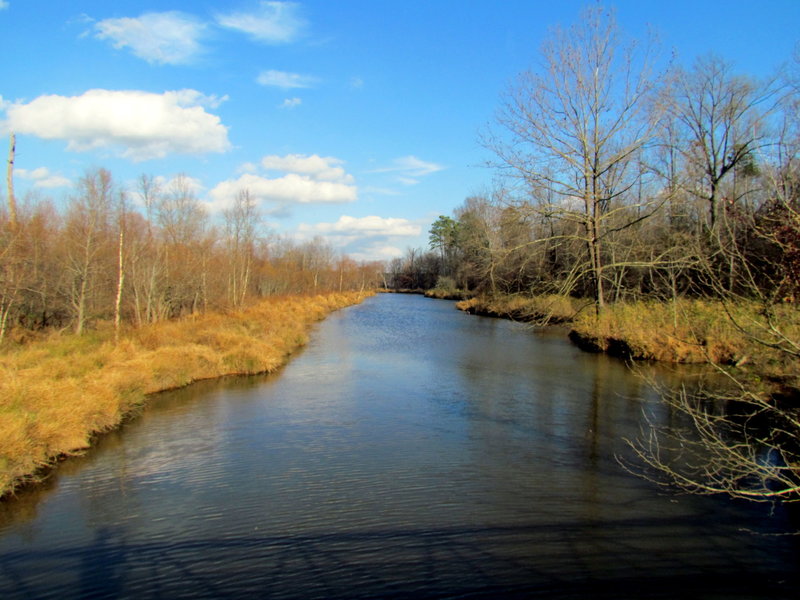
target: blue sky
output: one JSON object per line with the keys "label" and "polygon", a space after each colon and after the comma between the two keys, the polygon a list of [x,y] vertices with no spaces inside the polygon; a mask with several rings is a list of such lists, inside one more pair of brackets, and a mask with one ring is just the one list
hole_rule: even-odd
{"label": "blue sky", "polygon": [[[492,120],[502,92],[520,71],[536,66],[538,50],[550,27],[574,23],[586,2],[523,0],[311,0],[296,3],[253,0],[131,1],[0,0],[0,134],[17,131],[16,192],[63,203],[72,191],[72,183],[90,168],[107,167],[119,185],[132,187],[139,174],[152,174],[167,183],[179,173],[188,177],[215,218],[239,189],[246,186],[259,203],[266,231],[302,240],[321,235],[337,249],[361,260],[387,259],[404,254],[407,247],[426,247],[429,225],[441,214],[450,214],[466,197],[490,188],[494,173],[482,165],[492,156],[478,143],[479,134]],[[800,0],[656,1],[611,2],[624,33],[642,39],[649,26],[658,34],[665,57],[674,51],[678,62],[689,66],[696,56],[713,52],[733,62],[741,73],[766,77],[788,60],[800,37]]]}

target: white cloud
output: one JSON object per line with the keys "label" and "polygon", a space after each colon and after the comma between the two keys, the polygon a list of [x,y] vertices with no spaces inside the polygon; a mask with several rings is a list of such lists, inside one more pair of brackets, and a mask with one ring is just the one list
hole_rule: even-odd
{"label": "white cloud", "polygon": [[393,246],[378,243],[374,244],[368,244],[359,250],[347,252],[348,256],[354,260],[366,262],[371,261],[387,261],[396,258],[402,257],[405,253],[403,249]]}
{"label": "white cloud", "polygon": [[412,155],[394,159],[391,165],[373,170],[371,171],[375,173],[395,173],[397,181],[405,185],[413,185],[418,183],[418,178],[443,170],[445,167],[436,163],[424,161]]}
{"label": "white cloud", "polygon": [[279,108],[288,109],[292,109],[302,104],[302,100],[296,96],[292,98],[286,98],[280,106],[279,104]]}
{"label": "white cloud", "polygon": [[373,215],[359,218],[343,214],[337,221],[332,223],[324,222],[312,224],[303,223],[298,226],[295,236],[301,239],[310,239],[320,237],[326,240],[333,246],[340,249],[354,259],[362,261],[387,260],[403,255],[403,250],[390,244],[400,238],[413,238],[421,233],[421,226],[403,218],[386,218]]}
{"label": "white cloud", "polygon": [[258,167],[255,163],[247,162],[238,167],[237,170],[238,173],[255,173],[258,171]]}
{"label": "white cloud", "polygon": [[66,187],[72,185],[72,181],[66,177],[50,172],[48,168],[44,167],[41,167],[31,170],[20,168],[15,169],[14,174],[23,179],[32,181],[35,188],[49,188]]}
{"label": "white cloud", "polygon": [[208,95],[193,89],[183,89],[170,92],[166,92],[166,94],[173,94],[176,99],[178,104],[182,106],[197,106],[216,109],[230,98],[227,94],[220,97],[214,94]]}
{"label": "white cloud", "polygon": [[376,172],[405,172],[412,176],[417,177],[427,175],[444,169],[446,167],[430,162],[424,161],[414,156],[408,156],[399,158],[393,160],[392,166],[386,167],[381,169],[377,169]]}
{"label": "white cloud", "polygon": [[312,87],[317,83],[318,79],[312,76],[286,72],[275,70],[268,70],[259,74],[256,81],[261,85],[286,89],[307,88]]}
{"label": "white cloud", "polygon": [[281,176],[275,177],[259,174],[252,163],[248,163],[239,171],[243,173],[237,179],[222,181],[210,191],[210,210],[219,210],[227,207],[240,191],[247,189],[253,197],[263,202],[270,202],[285,206],[293,204],[334,203],[344,203],[356,201],[358,195],[354,180],[341,166],[344,162],[333,157],[325,157],[294,154],[283,156],[271,155],[263,158],[260,163],[260,168],[267,172],[280,172]]}
{"label": "white cloud", "polygon": [[411,237],[419,235],[421,231],[420,227],[403,218],[384,218],[377,216],[369,216],[359,218],[343,215],[334,223],[319,223],[311,225],[302,224],[298,227],[300,232],[311,232],[319,234],[354,237]]}
{"label": "white cloud", "polygon": [[164,157],[170,154],[198,154],[210,152],[224,152],[230,148],[226,128],[217,116],[206,112],[204,106],[216,106],[225,99],[205,95],[195,90],[170,91],[159,94],[137,91],[118,91],[95,89],[78,96],[69,97],[54,95],[41,96],[26,104],[15,103],[7,109],[8,125],[18,133],[29,134],[45,139],[67,139],[69,150],[86,151],[108,147],[124,157],[137,161]]}
{"label": "white cloud", "polygon": [[164,64],[184,64],[190,62],[201,50],[200,39],[206,27],[194,18],[176,11],[158,13],[146,13],[137,18],[116,18],[102,20],[95,24],[96,35],[98,39],[111,41],[114,47],[118,49],[129,47],[134,55],[151,63]]}
{"label": "white cloud", "polygon": [[263,158],[260,165],[267,171],[277,171],[305,175],[317,180],[332,181],[351,185],[354,181],[352,176],[346,173],[342,167],[343,161],[332,157],[321,157],[315,154],[310,156],[306,155],[293,154],[284,156],[271,155]]}
{"label": "white cloud", "polygon": [[256,41],[272,44],[279,44],[292,42],[301,34],[307,24],[299,13],[299,5],[292,2],[262,1],[256,11],[250,12],[237,12],[219,15],[216,18],[219,25],[246,33]]}
{"label": "white cloud", "polygon": [[8,8],[9,8],[10,4],[5,0],[0,0],[0,10],[4,10]]}
{"label": "white cloud", "polygon": [[226,208],[239,191],[248,190],[252,196],[258,200],[282,204],[339,203],[351,202],[357,200],[357,190],[355,186],[342,183],[316,180],[293,172],[277,178],[270,178],[250,173],[245,173],[235,180],[222,181],[210,191],[212,202],[210,208],[213,210]]}

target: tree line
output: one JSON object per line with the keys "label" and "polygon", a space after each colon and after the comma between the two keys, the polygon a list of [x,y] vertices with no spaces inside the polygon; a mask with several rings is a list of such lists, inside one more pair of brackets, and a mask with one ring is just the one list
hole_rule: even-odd
{"label": "tree line", "polygon": [[412,250],[391,265],[392,282],[399,287],[453,287],[487,294],[562,294],[590,299],[599,313],[608,303],[641,299],[741,295],[770,301],[794,301],[800,276],[800,48],[782,72],[765,81],[736,73],[731,64],[717,55],[700,56],[689,69],[659,61],[651,44],[624,40],[611,14],[598,7],[587,10],[580,22],[567,30],[556,30],[542,48],[540,68],[521,74],[503,95],[494,125],[482,137],[498,176],[492,188],[468,198],[449,216],[441,215],[430,230],[430,251]]}
{"label": "tree line", "polygon": [[7,203],[0,211],[0,341],[14,328],[20,332],[53,328],[74,330],[78,335],[100,320],[113,322],[118,331],[122,323],[141,325],[208,310],[238,309],[254,299],[280,294],[298,294],[373,288],[382,271],[380,263],[359,263],[337,252],[319,237],[302,243],[264,234],[256,202],[247,190],[241,191],[216,225],[200,201],[187,177],[181,175],[164,185],[152,176],[141,175],[133,192],[121,188],[107,169],[92,169],[81,178],[61,211],[48,199],[18,205],[13,190],[13,162],[15,142],[12,135],[8,166]]}

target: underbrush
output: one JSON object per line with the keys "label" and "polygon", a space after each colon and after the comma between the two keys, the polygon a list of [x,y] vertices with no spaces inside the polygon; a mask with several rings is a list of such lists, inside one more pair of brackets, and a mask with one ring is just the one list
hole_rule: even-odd
{"label": "underbrush", "polygon": [[439,276],[435,287],[424,292],[425,296],[430,298],[456,300],[463,300],[471,297],[474,294],[458,287],[454,278],[447,276]]}
{"label": "underbrush", "polygon": [[62,456],[79,453],[90,445],[92,436],[118,426],[124,417],[143,404],[148,394],[189,384],[195,381],[224,376],[271,372],[284,364],[291,353],[307,342],[309,326],[332,311],[360,302],[368,294],[341,293],[306,297],[271,298],[245,310],[223,314],[194,315],[181,320],[164,322],[125,331],[117,344],[111,328],[103,325],[83,336],[57,334],[16,347],[10,346],[0,353],[0,495],[10,493],[16,486],[35,479],[41,471]]}

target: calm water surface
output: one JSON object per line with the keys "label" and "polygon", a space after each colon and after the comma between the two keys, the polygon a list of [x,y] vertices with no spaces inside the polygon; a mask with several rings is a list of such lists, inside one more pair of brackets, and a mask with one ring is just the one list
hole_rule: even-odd
{"label": "calm water surface", "polygon": [[454,598],[497,597],[765,598],[796,597],[797,539],[773,534],[791,527],[782,511],[712,498],[675,495],[623,471],[614,456],[628,454],[623,438],[637,435],[643,407],[654,406],[644,386],[619,361],[579,352],[559,332],[535,333],[520,324],[465,315],[448,303],[415,296],[383,295],[333,315],[315,330],[311,344],[278,375],[207,383],[156,397],[142,417],[103,439],[86,457],[65,462],[48,484],[0,506],[0,598]]}

